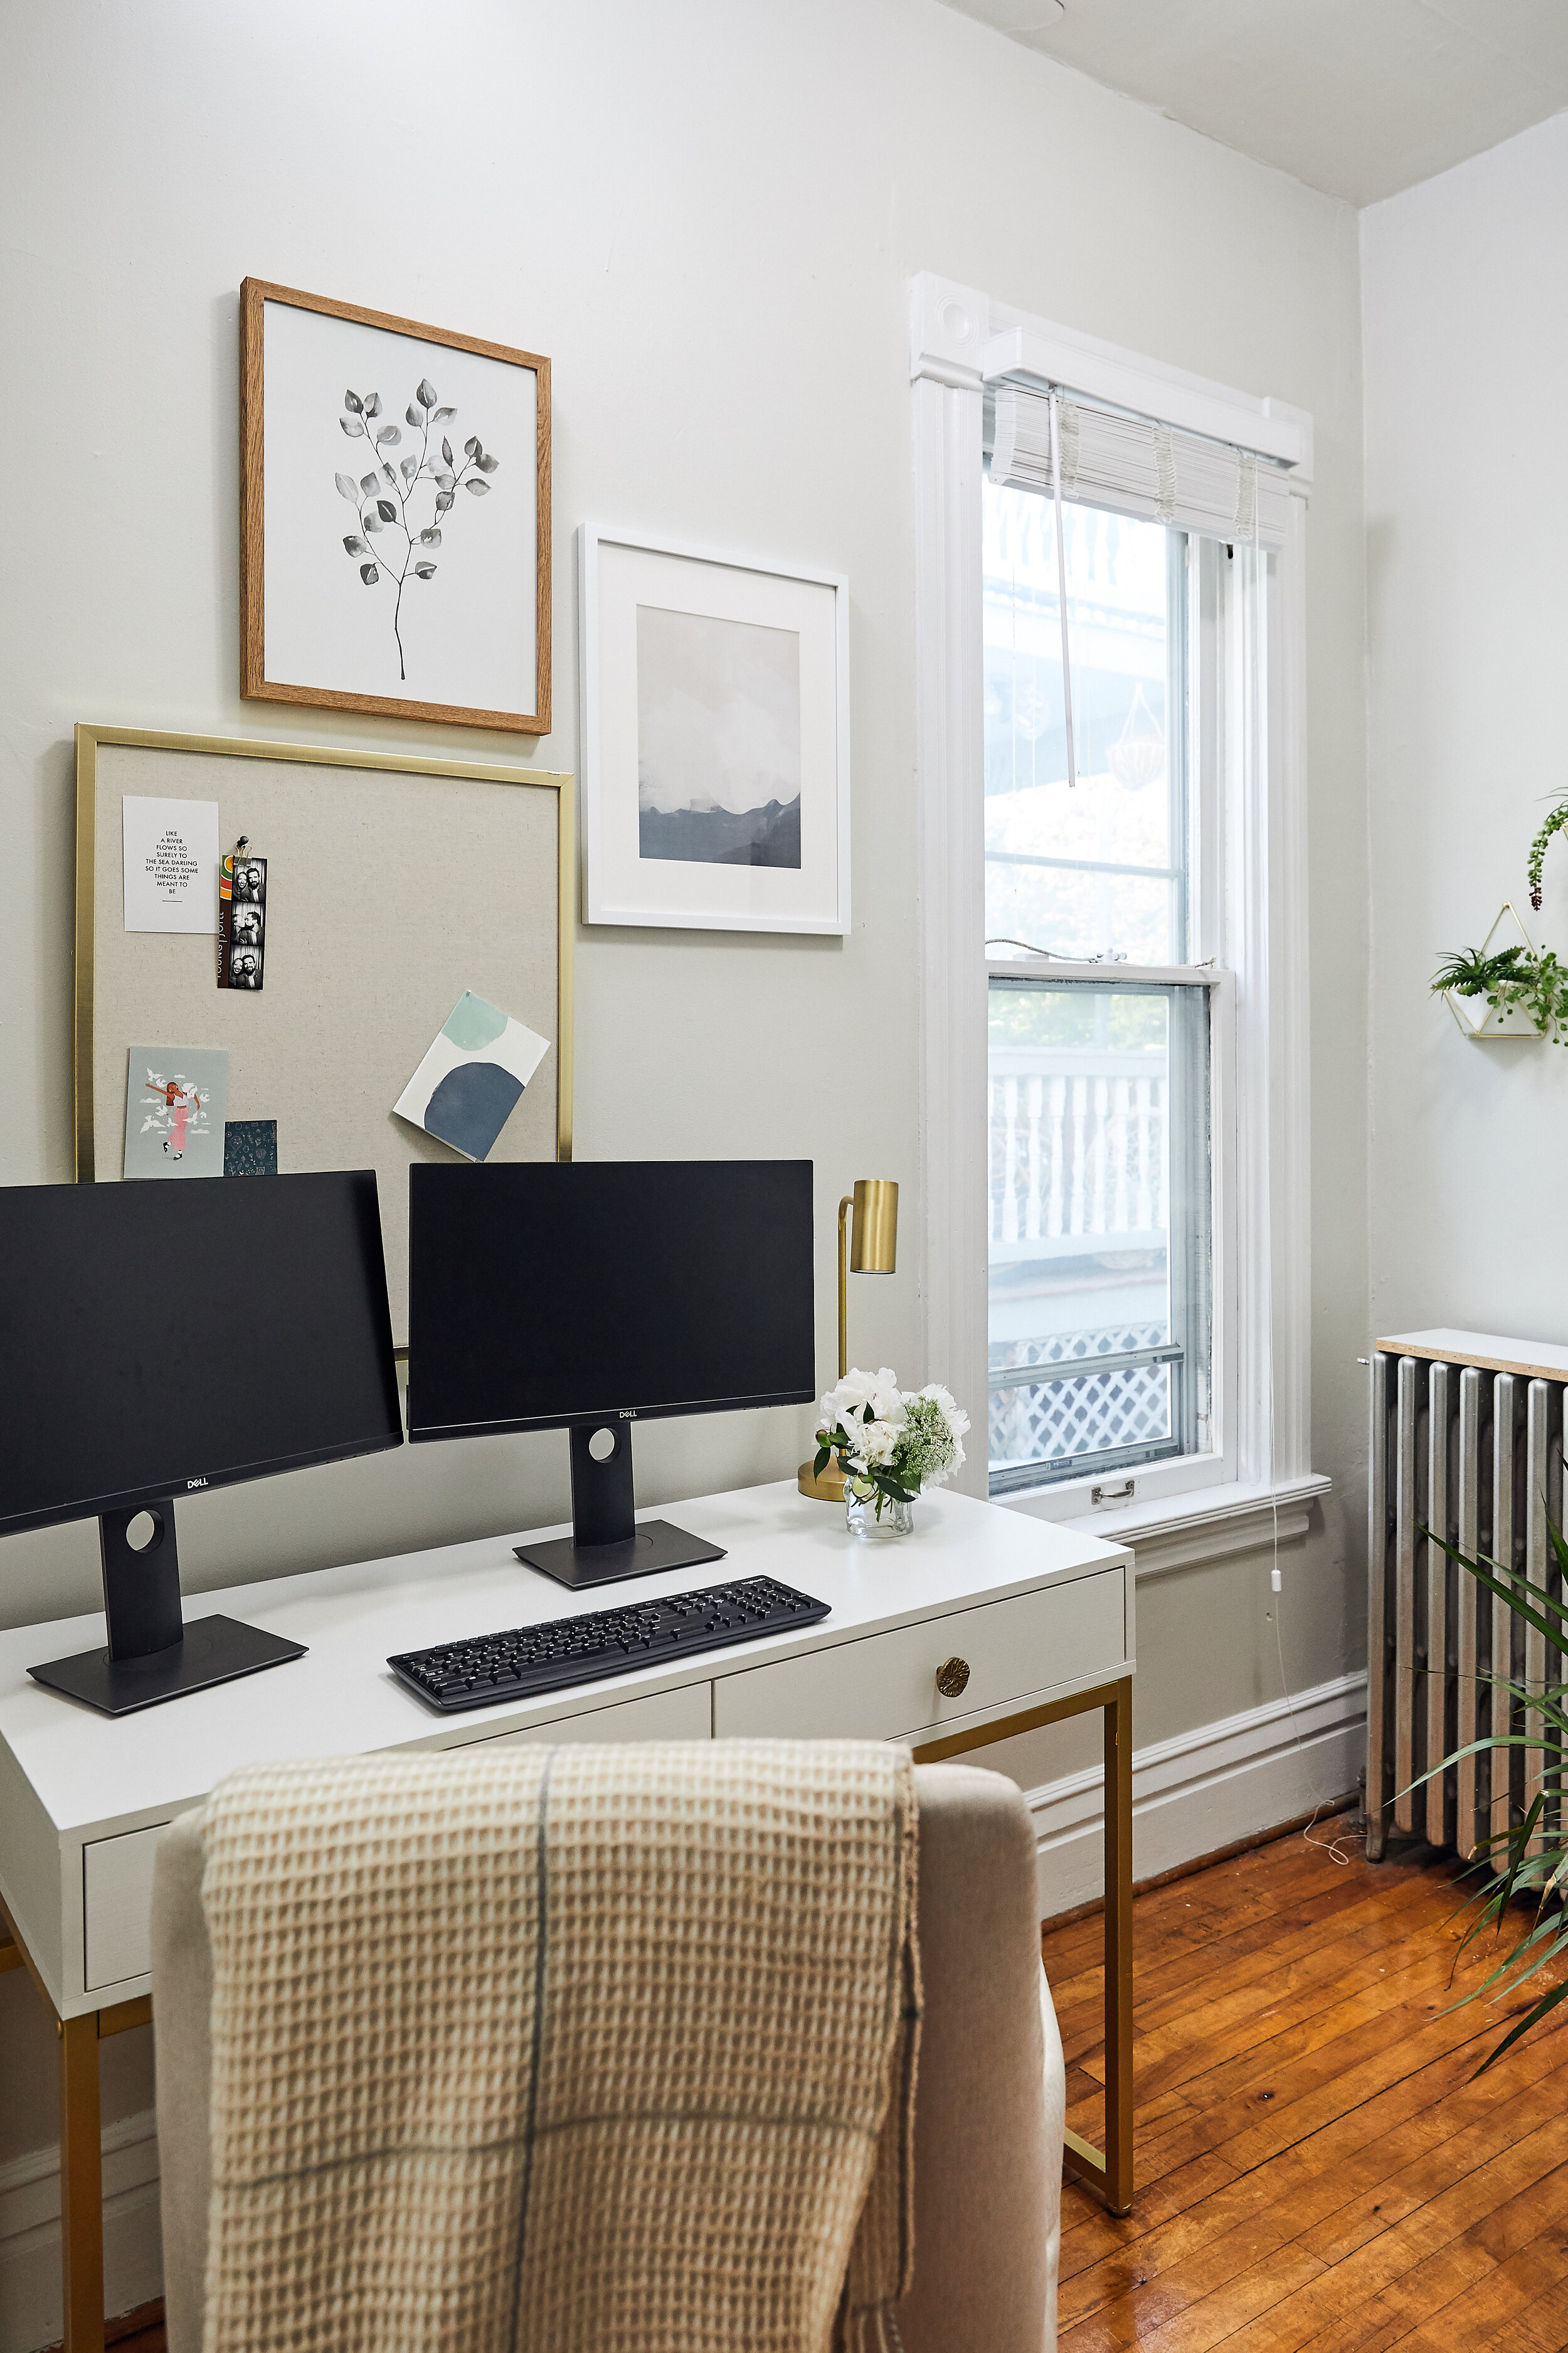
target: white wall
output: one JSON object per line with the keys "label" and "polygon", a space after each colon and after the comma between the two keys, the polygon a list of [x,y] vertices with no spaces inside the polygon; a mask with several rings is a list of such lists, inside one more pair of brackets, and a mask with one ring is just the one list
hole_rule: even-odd
{"label": "white wall", "polygon": [[1363,216],[1369,636],[1369,757],[1373,941],[1370,1082],[1372,1335],[1442,1324],[1550,1341],[1568,1337],[1568,1228],[1560,1213],[1558,1176],[1568,1130],[1568,1060],[1551,1045],[1468,1042],[1426,987],[1442,951],[1479,944],[1503,901],[1512,900],[1535,942],[1568,957],[1568,846],[1560,839],[1548,853],[1542,913],[1530,912],[1525,871],[1530,841],[1550,807],[1568,795],[1563,679],[1568,672],[1568,478],[1562,464],[1568,339],[1563,256],[1568,231],[1568,115],[1563,115]]}
{"label": "white wall", "polygon": [[[1322,1467],[1349,1467],[1356,1417],[1342,1410],[1341,1352],[1361,1330],[1361,1188],[1359,358],[1353,215],[924,0],[667,0],[659,8],[352,0],[208,7],[199,0],[12,0],[0,87],[13,464],[0,616],[10,686],[0,756],[0,1180],[69,1175],[71,860],[69,726],[78,719],[520,757],[519,740],[247,703],[237,696],[236,299],[244,274],[268,276],[549,352],[555,364],[556,732],[531,756],[570,768],[575,736],[572,526],[583,516],[846,569],[853,586],[855,931],[847,941],[600,931],[579,935],[576,1092],[580,1155],[809,1153],[819,1164],[821,1358],[831,1364],[832,1201],[857,1173],[914,1177],[916,1090],[910,466],[906,281],[923,266],[1184,365],[1314,410],[1321,476],[1310,521],[1315,1098],[1319,1120]],[[422,1450],[207,1498],[182,1519],[190,1586],[536,1520],[566,1508],[563,1439]],[[805,1414],[657,1425],[638,1434],[647,1498],[783,1472],[805,1451]],[[89,1605],[97,1583],[94,1531],[85,1525],[5,1546],[0,1617],[15,1621]],[[915,1268],[855,1295],[855,1353],[912,1365],[918,1328]]]}
{"label": "white wall", "polygon": [[[847,942],[605,931],[578,936],[577,1129],[580,1155],[810,1154],[819,1166],[819,1359],[832,1362],[832,1202],[857,1174],[915,1178],[917,1093],[912,544],[907,280],[922,267],[1185,367],[1314,411],[1320,474],[1310,529],[1316,1456],[1337,1493],[1289,1571],[1286,1670],[1292,1686],[1319,1686],[1359,1659],[1356,1541],[1365,1233],[1360,348],[1355,222],[1350,211],[923,0],[446,1],[438,10],[403,0],[10,0],[0,37],[0,299],[10,440],[0,619],[6,679],[0,778],[0,1181],[70,1175],[71,723],[76,719],[574,764],[575,643],[570,532],[581,517],[847,571],[852,585],[855,929]],[[557,733],[541,744],[242,702],[237,692],[237,290],[250,273],[549,353],[554,364]],[[559,1439],[425,1449],[214,1496],[184,1514],[181,1547],[190,1588],[553,1517],[566,1510],[565,1442]],[[1145,1611],[1139,1739],[1160,1741],[1279,1696],[1265,1564],[1236,1556],[1160,1580]],[[638,1437],[644,1501],[788,1472],[805,1451],[805,1415],[652,1426]],[[0,1548],[0,1620],[18,1623],[93,1605],[95,1534],[78,1525]],[[854,1353],[914,1369],[919,1324],[915,1267],[855,1292]],[[1000,1761],[1035,1783],[1085,1758],[1068,1728]],[[31,2106],[11,2147],[35,2147],[50,2126]]]}

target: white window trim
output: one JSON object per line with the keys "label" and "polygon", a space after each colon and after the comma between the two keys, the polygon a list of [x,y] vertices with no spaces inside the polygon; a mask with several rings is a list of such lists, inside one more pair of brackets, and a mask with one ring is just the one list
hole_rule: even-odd
{"label": "white window trim", "polygon": [[[1231,906],[1228,963],[1234,977],[1234,1091],[1223,1136],[1215,1103],[1216,1182],[1235,1185],[1234,1214],[1215,1225],[1216,1342],[1221,1332],[1222,1233],[1234,1238],[1227,1385],[1235,1384],[1219,1454],[1178,1459],[1134,1473],[1134,1511],[1157,1508],[1160,1525],[1232,1515],[1239,1504],[1324,1492],[1310,1465],[1309,1120],[1305,781],[1304,520],[1312,455],[1311,417],[1276,401],[1257,399],[992,302],[976,291],[923,272],[911,282],[917,657],[917,781],[921,944],[921,1333],[926,1369],[971,1407],[976,1439],[958,1483],[975,1495],[987,1494],[987,1214],[981,500],[984,386],[1003,375],[1026,374],[1275,456],[1290,469],[1289,522],[1276,558],[1267,638],[1268,777],[1251,759],[1240,824],[1211,853],[1224,878],[1200,871],[1200,893],[1223,888]],[[1084,1513],[1092,1484],[1121,1486],[1127,1473],[1105,1473],[998,1499],[1033,1516],[1068,1520]],[[1091,1522],[1110,1533],[1130,1515],[1110,1510]]]}

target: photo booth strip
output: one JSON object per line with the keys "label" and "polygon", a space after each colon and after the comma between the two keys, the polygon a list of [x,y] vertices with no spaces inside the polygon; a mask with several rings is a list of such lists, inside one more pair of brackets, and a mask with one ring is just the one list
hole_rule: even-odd
{"label": "photo booth strip", "polygon": [[247,836],[240,836],[234,850],[223,856],[219,871],[218,987],[259,992],[264,977],[268,860],[250,852]]}

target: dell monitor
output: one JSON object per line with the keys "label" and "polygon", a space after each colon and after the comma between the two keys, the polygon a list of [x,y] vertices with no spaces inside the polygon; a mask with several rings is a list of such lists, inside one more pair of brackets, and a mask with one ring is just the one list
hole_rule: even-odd
{"label": "dell monitor", "polygon": [[[94,1515],[99,1518],[108,1646],[30,1669],[37,1681],[116,1715],[300,1656],[302,1647],[219,1615],[183,1623],[174,1502],[244,1480],[399,1446],[403,1438],[385,1285],[375,1174],[367,1172],[0,1188],[0,1536]],[[145,1514],[153,1533],[138,1550],[134,1526]]]}
{"label": "dell monitor", "polygon": [[570,1432],[574,1537],[517,1546],[519,1558],[574,1588],[720,1558],[722,1551],[660,1520],[636,1526],[630,1428],[637,1419],[809,1402],[815,1396],[812,1164],[804,1160],[410,1166],[409,1438],[415,1442],[563,1427]]}

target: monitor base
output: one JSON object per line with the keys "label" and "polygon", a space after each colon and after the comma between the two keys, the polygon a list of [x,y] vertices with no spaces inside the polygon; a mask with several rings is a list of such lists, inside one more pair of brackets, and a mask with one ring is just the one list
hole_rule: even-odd
{"label": "monitor base", "polygon": [[703,1564],[726,1557],[725,1551],[660,1519],[637,1525],[631,1538],[602,1544],[580,1544],[568,1537],[514,1546],[516,1556],[526,1565],[576,1590],[622,1579]]}
{"label": "monitor base", "polygon": [[219,1614],[187,1623],[181,1640],[161,1650],[131,1658],[111,1659],[106,1647],[30,1668],[29,1673],[37,1683],[112,1716],[121,1715],[304,1656],[306,1647]]}

